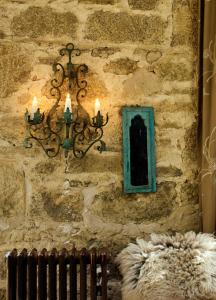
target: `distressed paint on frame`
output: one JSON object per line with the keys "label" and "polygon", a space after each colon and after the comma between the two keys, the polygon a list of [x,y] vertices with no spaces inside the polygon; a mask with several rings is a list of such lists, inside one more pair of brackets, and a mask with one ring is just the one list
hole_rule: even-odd
{"label": "distressed paint on frame", "polygon": [[[124,193],[129,193],[156,192],[156,172],[155,149],[154,124],[154,109],[151,107],[123,107],[123,118],[122,122],[123,132],[123,148],[124,170]],[[132,182],[131,173],[131,154],[130,135],[130,131],[131,121],[137,116],[141,116],[147,129],[147,153],[148,159],[147,157],[148,175],[148,184],[142,185],[132,185],[131,180]]]}

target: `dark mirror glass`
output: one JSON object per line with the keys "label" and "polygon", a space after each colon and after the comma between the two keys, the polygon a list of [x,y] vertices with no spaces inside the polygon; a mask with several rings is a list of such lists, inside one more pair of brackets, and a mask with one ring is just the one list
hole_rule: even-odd
{"label": "dark mirror glass", "polygon": [[135,186],[148,185],[148,163],[147,140],[147,129],[145,125],[144,119],[139,115],[137,115],[131,120],[130,129],[130,151],[131,173],[131,184]]}

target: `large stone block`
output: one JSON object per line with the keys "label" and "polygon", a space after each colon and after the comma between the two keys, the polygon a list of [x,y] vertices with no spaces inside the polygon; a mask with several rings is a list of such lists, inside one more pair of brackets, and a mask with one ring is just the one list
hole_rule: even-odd
{"label": "large stone block", "polygon": [[185,57],[181,54],[180,55],[176,53],[173,53],[166,55],[156,62],[153,67],[154,71],[161,79],[171,81],[188,81],[193,79],[194,73],[194,66],[191,60]]}
{"label": "large stone block", "polygon": [[161,166],[157,167],[157,176],[162,177],[178,177],[183,175],[182,170],[181,170],[178,168],[174,166],[170,165],[168,166]]}
{"label": "large stone block", "polygon": [[77,18],[72,12],[61,13],[54,11],[51,7],[45,6],[47,7],[38,7],[32,6],[13,18],[11,25],[11,29],[13,33],[17,36],[27,36],[31,38],[46,37],[44,36],[50,35],[53,37],[62,37],[62,35],[66,35],[70,37],[75,37],[76,32],[77,28]]}
{"label": "large stone block", "polygon": [[68,221],[82,221],[83,197],[79,190],[77,191],[65,193],[61,193],[60,191],[50,191],[48,192],[43,192],[42,195],[42,200],[44,204],[44,208],[48,215],[52,218],[57,221],[67,222]]}
{"label": "large stone block", "polygon": [[154,9],[156,6],[156,4],[160,1],[156,0],[128,0],[128,2],[129,6],[133,9],[150,10]]}
{"label": "large stone block", "polygon": [[[130,78],[124,81],[123,88],[123,93],[122,98],[125,99],[136,99],[136,103],[134,104],[139,104],[143,103],[144,97],[149,96],[153,94],[155,94],[161,91],[161,78],[152,72],[147,71],[144,67],[140,69],[136,70]],[[141,100],[142,102],[138,101]]]}
{"label": "large stone block", "polygon": [[[159,112],[159,111],[156,110],[155,117],[155,124],[158,129],[158,130],[167,129],[174,129],[178,130],[179,134],[179,137],[184,134],[184,126],[190,126],[191,124],[191,116],[193,116],[193,114],[189,111],[179,111],[174,114],[172,113],[166,113],[166,117],[164,117],[164,112],[163,110]],[[173,135],[170,132],[171,136]],[[173,139],[174,141],[174,136]]]}
{"label": "large stone block", "polygon": [[[187,97],[189,101],[183,101],[181,102],[175,95],[168,100],[165,100],[161,102],[156,103],[155,106],[155,111],[156,111],[162,114],[165,112],[168,113],[175,113],[173,116],[174,117],[176,113],[183,112],[181,113],[183,113],[186,111],[192,113],[191,115],[195,114],[196,112],[197,107],[196,104],[191,102],[191,97]],[[180,95],[180,96],[182,100],[182,95]]]}
{"label": "large stone block", "polygon": [[198,29],[199,5],[199,1],[195,0],[174,0],[173,3],[173,30],[172,41],[171,45],[173,46],[184,45],[188,45],[192,46],[196,48],[198,44]]}
{"label": "large stone block", "polygon": [[14,215],[19,212],[20,215],[23,215],[25,212],[25,207],[24,203],[25,197],[25,185],[24,174],[15,161],[8,161],[4,158],[0,158],[0,162],[1,166],[0,171],[0,216],[9,216]]}
{"label": "large stone block", "polygon": [[88,172],[93,173],[95,172],[100,173],[111,172],[115,174],[119,174],[121,171],[121,158],[119,154],[120,153],[108,153],[104,152],[100,154],[101,153],[96,153],[92,152],[94,153],[88,153],[82,160],[78,160],[75,158],[69,160],[68,163],[68,172],[71,173],[75,173],[73,172],[79,173]]}
{"label": "large stone block", "polygon": [[31,59],[26,52],[21,47],[14,43],[6,43],[0,45],[0,97],[7,97],[12,93],[17,90],[17,88],[29,78],[32,67],[31,64]]}
{"label": "large stone block", "polygon": [[127,75],[134,72],[138,67],[137,66],[137,61],[132,60],[128,58],[121,58],[119,59],[118,59],[111,61],[104,66],[103,70],[106,72],[112,73],[118,75]]}
{"label": "large stone block", "polygon": [[166,231],[168,228],[170,232],[185,232],[193,230],[194,231],[199,232],[200,230],[200,218],[199,205],[190,204],[186,204],[179,207],[175,209],[170,217],[166,221],[165,225]]}
{"label": "large stone block", "polygon": [[175,189],[177,183],[169,181],[158,184],[157,189],[157,193],[155,193],[139,196],[139,194],[135,195],[127,195],[123,194],[122,189],[118,188],[115,190],[108,190],[102,191],[96,195],[93,201],[92,206],[92,212],[100,217],[100,218],[109,222],[124,224],[134,222],[138,224],[142,223],[146,221],[158,220],[169,215],[172,211],[174,206],[177,193]]}
{"label": "large stone block", "polygon": [[95,173],[87,172],[82,173],[76,172],[72,172],[74,173],[67,173],[69,177],[65,180],[64,184],[64,188],[71,190],[69,189],[80,188],[83,192],[83,189],[88,188],[98,187],[102,185],[103,186],[109,185],[110,182],[114,183],[119,184],[120,179],[120,175],[115,174],[112,172],[98,172],[100,173],[94,172]]}
{"label": "large stone block", "polygon": [[135,42],[152,42],[158,44],[162,43],[164,39],[164,35],[167,24],[161,17],[157,16],[134,15],[130,15],[127,13],[122,12],[118,13],[106,12],[102,11],[98,11],[89,16],[86,26],[86,34],[85,38],[95,41],[97,40],[104,41],[109,41],[117,43],[128,42],[126,41]]}

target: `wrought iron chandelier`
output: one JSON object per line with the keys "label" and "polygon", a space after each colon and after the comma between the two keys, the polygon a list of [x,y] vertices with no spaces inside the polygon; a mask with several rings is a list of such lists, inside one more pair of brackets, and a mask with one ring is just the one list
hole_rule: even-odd
{"label": "wrought iron chandelier", "polygon": [[[95,106],[95,116],[91,119],[87,116],[82,114],[83,108],[81,102],[81,100],[87,96],[87,82],[84,78],[88,72],[88,68],[85,64],[77,65],[72,63],[72,56],[80,56],[81,52],[78,48],[77,50],[72,43],[68,43],[64,48],[60,49],[59,53],[62,56],[68,55],[68,61],[66,67],[59,63],[53,63],[53,70],[55,74],[55,78],[51,80],[50,96],[56,99],[54,104],[46,115],[40,112],[37,99],[35,96],[33,100],[31,114],[26,109],[25,118],[27,126],[27,136],[24,141],[24,146],[30,148],[33,146],[32,141],[37,141],[48,157],[56,157],[59,153],[61,148],[64,148],[66,158],[68,155],[69,151],[73,150],[73,155],[77,158],[83,158],[91,147],[97,143],[97,150],[100,152],[104,151],[106,147],[105,143],[102,139],[103,135],[103,128],[108,122],[108,113],[105,118],[101,113],[100,108],[100,103],[98,99],[96,99]],[[64,110],[62,111],[60,103],[62,99],[62,87],[66,84],[68,93],[67,93]],[[76,103],[75,107],[72,112],[71,97],[74,96]],[[65,133],[63,135],[63,129]]]}

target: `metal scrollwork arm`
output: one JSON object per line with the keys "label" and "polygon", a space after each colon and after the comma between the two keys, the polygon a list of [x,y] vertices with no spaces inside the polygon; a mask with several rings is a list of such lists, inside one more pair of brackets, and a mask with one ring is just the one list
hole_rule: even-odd
{"label": "metal scrollwork arm", "polygon": [[[85,119],[80,116],[79,110],[81,106],[81,102],[87,95],[87,82],[85,78],[89,68],[85,64],[77,65],[73,64],[72,57],[76,56],[80,56],[81,52],[79,49],[75,48],[73,43],[69,43],[59,51],[61,56],[68,55],[68,61],[65,68],[61,63],[53,63],[53,70],[56,76],[51,81],[50,95],[55,99],[55,101],[47,115],[41,114],[39,108],[33,115],[26,112],[25,117],[26,125],[27,123],[28,135],[24,141],[25,147],[30,148],[32,147],[32,141],[36,141],[42,148],[48,157],[56,157],[62,147],[65,151],[65,155],[66,157],[71,149],[76,158],[83,158],[92,146],[99,142],[97,149],[101,152],[105,150],[105,144],[102,140],[103,134],[103,127],[107,124],[109,119],[107,113],[105,121],[99,110],[97,115],[93,117],[91,122],[89,118]],[[77,109],[76,116],[71,110],[72,106],[65,108],[64,113],[61,118],[58,116],[59,104],[62,98],[62,87],[66,82],[68,85],[68,93],[73,94],[75,97],[77,104]],[[64,132],[64,137],[62,137],[62,132]]]}

